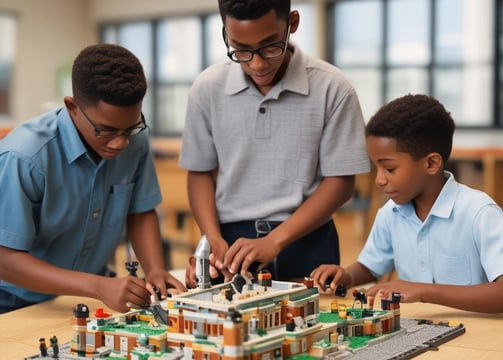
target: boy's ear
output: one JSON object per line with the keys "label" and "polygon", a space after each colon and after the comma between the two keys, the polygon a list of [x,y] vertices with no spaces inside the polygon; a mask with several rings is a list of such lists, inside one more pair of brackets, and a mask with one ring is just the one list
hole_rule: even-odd
{"label": "boy's ear", "polygon": [[296,32],[298,28],[300,21],[300,16],[298,11],[297,10],[293,10],[290,14],[289,20],[290,22],[290,33],[292,34]]}
{"label": "boy's ear", "polygon": [[433,175],[440,171],[443,171],[443,161],[442,156],[438,153],[431,153],[427,155],[426,156],[426,162],[427,166],[426,170],[428,174]]}
{"label": "boy's ear", "polygon": [[73,97],[67,96],[64,97],[64,102],[65,106],[70,114],[74,116],[77,110],[77,106]]}

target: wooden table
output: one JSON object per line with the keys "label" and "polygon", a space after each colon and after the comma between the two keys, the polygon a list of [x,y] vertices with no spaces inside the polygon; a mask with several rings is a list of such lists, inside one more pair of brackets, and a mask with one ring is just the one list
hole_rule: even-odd
{"label": "wooden table", "polygon": [[[475,164],[480,166],[481,175],[480,184],[470,184],[468,181],[467,185],[477,188],[485,192],[495,200],[499,205],[503,207],[503,188],[502,184],[503,180],[503,147],[473,148],[455,147],[447,164],[447,169],[450,166],[458,166],[462,164]],[[462,176],[458,181],[463,182]]]}
{"label": "wooden table", "polygon": [[[48,344],[49,338],[56,334],[59,344],[64,344],[71,340],[72,336],[73,307],[80,302],[89,306],[91,315],[99,308],[110,311],[98,301],[93,299],[67,296],[62,297],[5,314],[0,315],[0,342],[1,346],[0,355],[1,360],[19,360],[27,356],[38,354],[39,350],[38,346],[40,337],[45,337]],[[417,304],[401,304],[401,313],[403,317],[449,321],[465,324],[466,333],[440,346],[438,351],[429,351],[418,356],[419,360],[423,359],[490,360],[503,359],[503,314],[495,315],[480,314],[457,310],[438,305],[415,303]],[[333,297],[321,295],[320,308],[324,310],[328,310]]]}

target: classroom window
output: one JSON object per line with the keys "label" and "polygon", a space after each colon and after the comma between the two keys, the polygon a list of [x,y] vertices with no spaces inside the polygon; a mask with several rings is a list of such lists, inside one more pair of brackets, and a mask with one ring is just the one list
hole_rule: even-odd
{"label": "classroom window", "polygon": [[[329,60],[341,68],[349,78],[358,92],[366,120],[383,104],[397,97],[410,93],[426,93],[437,97],[451,112],[459,127],[499,127],[503,125],[499,115],[503,106],[502,94],[503,82],[499,76],[499,86],[494,86],[501,71],[502,32],[501,25],[503,20],[501,0],[466,0],[462,2],[458,0],[339,0],[329,2],[328,23],[333,34],[329,39]],[[499,55],[494,52],[494,41],[498,36],[499,30]],[[495,34],[494,21],[500,24]],[[499,14],[495,16],[495,7],[499,7]]]}
{"label": "classroom window", "polygon": [[7,117],[11,111],[11,85],[14,63],[15,63],[16,37],[16,22],[15,17],[11,14],[0,12],[0,118]]}

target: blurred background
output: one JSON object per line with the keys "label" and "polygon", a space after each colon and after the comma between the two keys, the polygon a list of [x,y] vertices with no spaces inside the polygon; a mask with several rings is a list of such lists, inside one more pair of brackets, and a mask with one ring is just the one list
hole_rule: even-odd
{"label": "blurred background", "polygon": [[[291,38],[310,54],[324,59],[342,68],[357,90],[366,120],[385,102],[407,93],[426,93],[436,96],[452,113],[462,134],[468,131],[469,136],[460,140],[483,145],[500,142],[503,121],[503,0],[293,0],[293,6],[301,13],[301,27]],[[149,82],[148,94],[144,104],[144,112],[155,136],[179,136],[183,128],[187,92],[195,76],[208,65],[226,60],[216,0],[0,0],[0,126],[19,123],[51,107],[61,105],[63,95],[72,95],[69,80],[71,62],[81,48],[91,43],[104,42],[118,43],[132,50],[142,60]]]}
{"label": "blurred background", "polygon": [[[503,206],[503,188],[500,184],[503,177],[503,0],[293,0],[293,8],[300,10],[300,29],[290,37],[309,54],[323,59],[341,68],[357,90],[366,120],[383,104],[396,97],[410,93],[425,93],[437,97],[453,115],[458,127],[454,138],[455,150],[448,167],[464,182],[487,192]],[[121,44],[136,54],[143,64],[150,85],[143,109],[153,137],[164,200],[161,210],[166,225],[162,230],[171,245],[183,244],[189,254],[200,235],[191,216],[185,192],[185,174],[177,165],[176,160],[183,128],[187,94],[193,80],[205,67],[217,62],[226,61],[226,50],[221,37],[221,23],[216,0],[0,0],[0,139],[1,132],[45,111],[62,105],[63,96],[71,94],[70,74],[72,61],[82,48],[92,43],[107,42]],[[351,223],[360,217],[365,225],[351,226],[359,232],[357,242],[348,234],[349,242],[356,244],[354,255],[359,251],[382,197],[373,183],[372,174],[357,177],[358,189],[353,201],[335,216],[344,217],[344,211],[359,214]],[[352,261],[353,256],[344,256],[348,248],[342,244],[344,264]]]}

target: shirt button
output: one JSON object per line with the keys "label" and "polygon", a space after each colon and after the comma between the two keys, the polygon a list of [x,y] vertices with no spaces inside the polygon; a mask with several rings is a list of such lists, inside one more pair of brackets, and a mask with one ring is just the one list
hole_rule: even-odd
{"label": "shirt button", "polygon": [[264,107],[261,107],[259,110],[260,113],[263,114],[267,111],[266,110]]}
{"label": "shirt button", "polygon": [[94,209],[92,213],[92,217],[95,218],[97,218],[100,214],[100,210],[98,209]]}

